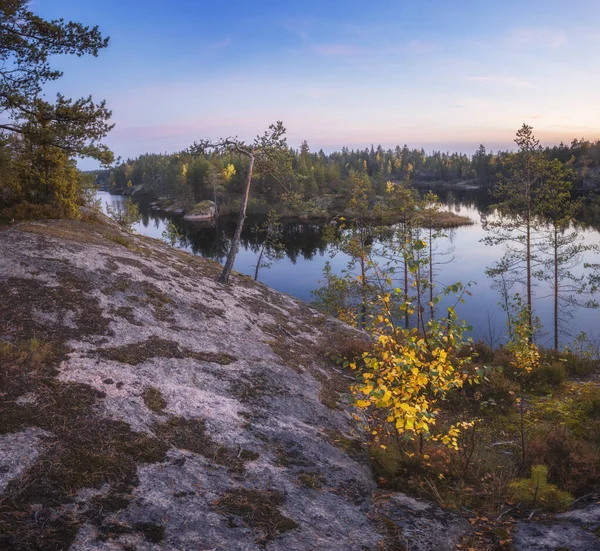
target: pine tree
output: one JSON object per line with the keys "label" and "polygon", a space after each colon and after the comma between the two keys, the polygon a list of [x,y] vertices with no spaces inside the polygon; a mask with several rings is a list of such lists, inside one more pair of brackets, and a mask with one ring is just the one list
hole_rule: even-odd
{"label": "pine tree", "polygon": [[107,47],[108,40],[102,37],[97,27],[90,28],[77,23],[60,20],[47,21],[29,12],[27,0],[0,0],[0,128],[4,154],[9,153],[5,160],[8,167],[1,181],[0,207],[4,207],[4,216],[20,211],[21,217],[46,215],[75,216],[84,195],[84,178],[78,173],[73,160],[75,156],[92,157],[106,164],[113,161],[112,152],[100,142],[112,127],[108,122],[111,114],[103,102],[97,104],[90,97],[73,100],[59,94],[52,103],[42,97],[44,85],[57,80],[62,76],[62,72],[51,67],[50,61],[54,56],[63,54],[96,56],[100,49]]}
{"label": "pine tree", "polygon": [[538,245],[541,238],[539,234],[539,222],[536,218],[536,202],[544,180],[546,162],[538,140],[534,137],[532,127],[524,124],[517,133],[515,141],[519,150],[511,156],[508,176],[499,182],[494,189],[494,195],[498,201],[495,207],[499,219],[485,219],[482,226],[490,232],[483,241],[489,245],[505,245],[507,258],[501,264],[510,268],[524,284],[526,292],[526,307],[530,327],[533,327],[533,288],[534,268],[539,264]]}
{"label": "pine tree", "polygon": [[49,59],[53,56],[64,54],[97,56],[100,49],[107,47],[109,38],[103,38],[97,27],[90,28],[77,23],[60,20],[47,21],[35,15],[27,9],[28,0],[0,0],[0,114],[9,121],[0,123],[0,129],[12,133],[26,135],[29,140],[62,149],[68,153],[93,157],[107,163],[112,162],[112,154],[107,147],[99,143],[111,128],[107,121],[111,115],[103,102],[96,104],[91,97],[71,100],[58,93],[55,102],[51,103],[40,97],[45,83],[56,81],[62,76],[62,72],[51,67]]}
{"label": "pine tree", "polygon": [[588,290],[586,285],[585,274],[577,275],[571,270],[581,265],[583,253],[590,250],[597,250],[597,246],[584,244],[582,234],[575,221],[576,216],[581,207],[581,201],[572,199],[572,183],[561,162],[555,159],[547,164],[544,184],[540,192],[536,208],[537,214],[543,217],[547,225],[543,247],[547,256],[544,262],[544,270],[542,277],[551,284],[553,303],[553,344],[556,351],[559,347],[559,328],[562,310],[563,317],[571,306],[590,307],[598,307],[593,300],[585,298]]}

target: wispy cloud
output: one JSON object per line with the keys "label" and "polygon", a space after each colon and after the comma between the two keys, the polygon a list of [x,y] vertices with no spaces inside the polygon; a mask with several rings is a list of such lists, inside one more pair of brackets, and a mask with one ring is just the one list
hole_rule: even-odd
{"label": "wispy cloud", "polygon": [[433,52],[438,48],[438,44],[430,41],[411,40],[394,43],[380,43],[376,41],[358,46],[347,43],[310,43],[308,47],[313,52],[323,56],[340,57],[355,56],[359,55],[379,57],[387,57],[405,54],[425,54]]}
{"label": "wispy cloud", "polygon": [[309,47],[311,51],[319,55],[331,57],[345,57],[359,55],[362,51],[362,49],[349,44],[337,43],[330,44],[313,44]]}
{"label": "wispy cloud", "polygon": [[505,41],[509,46],[518,47],[535,46],[553,49],[556,49],[566,45],[569,42],[567,34],[562,30],[549,28],[520,28],[512,31],[507,35]]}
{"label": "wispy cloud", "polygon": [[212,50],[217,50],[226,48],[232,44],[232,42],[231,38],[227,37],[222,40],[214,42],[209,44],[209,48]]}
{"label": "wispy cloud", "polygon": [[481,76],[473,76],[467,77],[467,80],[473,82],[480,82],[503,85],[508,86],[513,86],[525,88],[533,88],[534,84],[529,81],[514,76],[508,75],[483,75]]}

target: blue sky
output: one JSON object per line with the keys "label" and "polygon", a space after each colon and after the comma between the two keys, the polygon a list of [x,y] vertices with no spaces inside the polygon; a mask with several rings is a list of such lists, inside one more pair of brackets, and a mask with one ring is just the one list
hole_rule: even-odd
{"label": "blue sky", "polygon": [[95,2],[79,0],[33,0],[31,9],[45,18],[61,17],[99,27],[112,40],[98,58],[57,58],[53,61],[66,75],[47,92],[59,90],[70,96],[93,95],[95,99],[106,99],[116,125],[106,142],[124,159],[146,152],[175,151],[201,138],[234,135],[250,139],[278,119],[288,128],[288,142],[295,147],[305,138],[313,150],[395,144],[472,153],[481,142],[490,150],[510,148],[515,132],[524,121],[532,125],[545,145],[576,138],[600,139],[600,29],[600,1],[580,0],[576,3],[551,0],[374,0],[370,2],[349,0],[170,0],[106,0]]}

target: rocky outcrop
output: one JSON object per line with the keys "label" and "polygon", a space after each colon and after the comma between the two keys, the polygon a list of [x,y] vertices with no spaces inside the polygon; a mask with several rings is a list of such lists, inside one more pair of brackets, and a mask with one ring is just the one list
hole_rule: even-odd
{"label": "rocky outcrop", "polygon": [[362,339],[363,335],[296,300],[237,274],[229,287],[216,283],[219,266],[142,237],[124,233],[111,224],[49,221],[22,224],[0,232],[0,487],[0,549],[34,549],[241,550],[338,551],[450,549],[466,527],[462,519],[408,498],[376,494],[361,427],[347,397],[348,377],[327,359],[326,353],[343,351],[349,340]]}
{"label": "rocky outcrop", "polygon": [[552,521],[542,522],[523,522],[518,525],[515,533],[514,544],[517,551],[600,551],[600,505],[595,504],[584,508],[557,515]]}
{"label": "rocky outcrop", "polygon": [[[363,334],[249,278],[235,274],[227,288],[215,282],[221,267],[144,237],[128,234],[104,218],[94,223],[55,221],[25,223],[0,231],[0,545],[0,550],[134,550],[301,551],[441,551],[454,549],[470,526],[462,517],[406,495],[376,490],[372,478],[362,425],[347,393],[350,378],[328,359],[328,353],[343,352],[353,340],[364,338]],[[595,505],[542,521],[520,523],[513,532],[516,551],[599,550],[600,508]]]}
{"label": "rocky outcrop", "polygon": [[139,184],[134,186],[126,187],[121,191],[122,194],[128,196],[136,196],[147,195],[148,191],[144,184]]}
{"label": "rocky outcrop", "polygon": [[210,220],[217,216],[217,205],[212,201],[207,200],[197,203],[195,207],[184,215],[184,219],[192,221],[197,221]]}

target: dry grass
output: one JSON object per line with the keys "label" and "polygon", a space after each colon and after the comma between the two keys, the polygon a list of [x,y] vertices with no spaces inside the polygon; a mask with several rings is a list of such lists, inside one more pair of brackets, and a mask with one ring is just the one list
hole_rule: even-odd
{"label": "dry grass", "polygon": [[257,459],[258,454],[249,450],[241,449],[231,449],[214,441],[207,433],[205,420],[199,418],[189,419],[181,417],[171,417],[166,422],[156,423],[152,426],[154,433],[164,441],[177,448],[184,449],[200,454],[213,462],[234,472],[243,472],[245,463]]}
{"label": "dry grass", "polygon": [[313,489],[320,489],[324,481],[323,476],[317,473],[308,472],[301,473],[297,476],[299,484],[303,487]]}
{"label": "dry grass", "polygon": [[458,215],[452,212],[446,211],[438,211],[440,212],[425,213],[420,225],[425,228],[440,229],[456,228],[463,226],[471,225],[475,222],[469,218],[465,216]]}
{"label": "dry grass", "polygon": [[[69,270],[62,270],[58,275],[60,286],[50,288],[36,279],[10,278],[0,283],[0,320],[10,320],[10,335],[16,339],[28,339],[34,336],[47,341],[60,342],[89,335],[110,335],[110,319],[104,317],[97,298],[90,295],[90,283]],[[57,323],[43,323],[35,319],[30,313],[35,310],[49,313],[61,319],[68,315],[75,317],[73,326],[68,326]]]}
{"label": "dry grass", "polygon": [[410,547],[405,546],[405,542],[409,543],[410,540],[405,536],[404,536],[400,527],[384,515],[379,515],[374,520],[379,532],[382,534],[383,538],[378,544],[378,548],[382,551],[409,551]]}
{"label": "dry grass", "polygon": [[161,413],[166,407],[167,403],[159,389],[155,387],[147,387],[144,391],[142,395],[143,400],[146,406],[153,411],[157,413]]}
{"label": "dry grass", "polygon": [[[54,376],[66,350],[60,342],[40,342],[36,338],[27,341],[15,341],[0,348],[0,392],[4,395],[0,405],[0,433],[14,432],[27,427],[38,427],[52,434],[34,463],[19,477],[10,481],[0,500],[0,548],[17,550],[42,549],[65,549],[69,547],[86,518],[85,513],[69,509],[73,494],[83,488],[98,488],[106,484],[130,490],[137,484],[137,468],[139,464],[164,461],[167,447],[163,442],[140,433],[133,432],[126,423],[97,418],[95,404],[103,395],[88,385],[61,383]],[[35,396],[35,404],[19,405],[16,400],[25,393]],[[94,522],[101,525],[108,513],[98,510]],[[35,516],[30,513],[35,510],[39,512]]]}
{"label": "dry grass", "polygon": [[115,347],[109,347],[97,350],[100,356],[109,360],[132,365],[138,365],[150,359],[159,357],[166,358],[183,358],[185,357],[178,344],[178,343],[153,336],[144,341]]}
{"label": "dry grass", "polygon": [[130,249],[132,245],[131,244],[130,240],[124,236],[116,234],[110,234],[106,236],[106,239],[124,247]]}
{"label": "dry grass", "polygon": [[300,526],[293,520],[283,515],[279,508],[285,502],[283,494],[275,491],[263,491],[241,488],[228,492],[212,504],[216,511],[226,515],[235,515],[241,518],[244,524],[258,531],[256,543],[264,544],[285,532],[296,529]]}
{"label": "dry grass", "polygon": [[227,353],[196,352],[180,348],[179,344],[173,341],[169,341],[156,336],[152,336],[144,341],[124,345],[115,347],[109,347],[97,350],[100,356],[109,360],[132,365],[138,365],[150,359],[159,357],[166,358],[193,358],[199,361],[217,363],[221,365],[228,365],[237,359]]}

